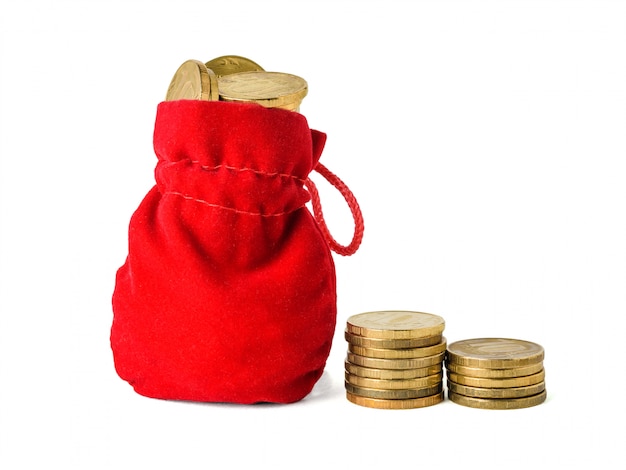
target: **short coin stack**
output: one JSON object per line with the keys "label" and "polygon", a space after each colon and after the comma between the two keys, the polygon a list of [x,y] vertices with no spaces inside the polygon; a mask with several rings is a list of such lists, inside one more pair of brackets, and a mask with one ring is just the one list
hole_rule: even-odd
{"label": "short coin stack", "polygon": [[532,342],[503,338],[480,338],[458,341],[448,345],[446,362],[448,394],[448,398],[455,403],[469,407],[487,409],[514,409],[531,407],[542,403],[546,400],[545,373],[543,364],[544,354],[544,347]]}
{"label": "short coin stack", "polygon": [[384,409],[407,409],[431,406],[443,401],[443,362],[447,345],[446,340],[442,335],[445,325],[443,318],[432,314],[409,311],[378,311],[353,315],[347,321],[345,338],[349,345],[345,366],[345,384],[347,399],[351,402],[361,406]]}

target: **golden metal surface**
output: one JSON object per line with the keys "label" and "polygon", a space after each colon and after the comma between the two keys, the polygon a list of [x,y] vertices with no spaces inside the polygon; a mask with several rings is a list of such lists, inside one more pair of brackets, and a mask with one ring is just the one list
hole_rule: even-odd
{"label": "golden metal surface", "polygon": [[543,347],[535,343],[521,340],[504,338],[478,338],[454,342],[448,346],[447,354],[448,362],[464,366],[495,369],[513,368],[537,363],[544,360],[544,351]]}
{"label": "golden metal surface", "polygon": [[504,388],[523,387],[539,383],[545,380],[545,371],[543,370],[538,373],[531,375],[522,377],[502,378],[488,378],[470,377],[458,374],[448,371],[447,376],[448,380],[463,385],[482,388]]}
{"label": "golden metal surface", "polygon": [[399,369],[418,369],[442,363],[444,358],[445,352],[443,352],[437,355],[422,358],[406,359],[385,359],[371,358],[348,352],[347,356],[347,360],[352,363],[360,366],[378,369],[390,369],[394,370]]}
{"label": "golden metal surface", "polygon": [[448,381],[447,386],[448,390],[458,394],[470,397],[494,399],[495,398],[518,398],[532,396],[540,393],[545,390],[545,382],[541,382],[533,385],[523,387],[503,388],[484,388],[467,386]]}
{"label": "golden metal surface", "polygon": [[247,58],[235,55],[227,55],[218,57],[206,62],[206,67],[214,72],[217,77],[238,73],[254,71],[264,71],[264,69],[257,63]]}
{"label": "golden metal surface", "polygon": [[484,409],[517,409],[530,407],[538,405],[544,402],[547,396],[547,392],[545,390],[539,394],[528,397],[504,399],[490,399],[470,397],[448,391],[448,398],[453,402],[468,407]]}
{"label": "golden metal surface", "polygon": [[379,409],[411,409],[428,407],[438,404],[444,400],[444,396],[443,392],[428,397],[409,399],[378,399],[365,397],[353,394],[346,390],[346,396],[349,401],[360,406]]}
{"label": "golden metal surface", "polygon": [[520,377],[535,374],[539,372],[543,369],[543,362],[526,366],[522,366],[514,368],[504,369],[497,369],[481,368],[462,366],[454,363],[446,362],[446,367],[448,371],[470,377],[499,378]]}
{"label": "golden metal surface", "polygon": [[444,371],[441,363],[422,368],[404,369],[391,370],[387,369],[379,369],[359,366],[346,360],[345,363],[345,370],[351,374],[362,377],[369,378],[390,380],[401,379],[410,379],[424,377],[431,375],[440,374]]}
{"label": "golden metal surface", "polygon": [[351,374],[346,371],[345,374],[345,381],[355,386],[381,390],[400,390],[424,388],[435,386],[443,381],[443,374],[441,373],[419,378],[407,379],[379,379],[362,377]]}
{"label": "golden metal surface", "polygon": [[443,388],[442,382],[432,386],[412,389],[403,389],[385,390],[362,387],[356,386],[348,382],[345,382],[345,389],[349,393],[363,397],[383,399],[400,399],[421,398],[434,395],[441,392]]}
{"label": "golden metal surface", "polygon": [[253,102],[268,108],[280,107],[286,109],[297,108],[308,92],[308,84],[303,78],[290,74],[278,72],[252,71],[220,76],[218,81],[220,100],[231,102]]}
{"label": "golden metal surface", "polygon": [[445,326],[445,322],[443,318],[439,316],[427,313],[410,311],[377,311],[375,312],[367,312],[351,316],[347,321],[347,331],[354,335],[380,339],[413,339],[441,335]]}
{"label": "golden metal surface", "polygon": [[412,339],[381,339],[365,337],[352,334],[346,329],[344,333],[345,340],[349,343],[358,346],[369,348],[396,349],[401,349],[425,347],[435,345],[441,342],[442,338],[442,334]]}
{"label": "golden metal surface", "polygon": [[404,349],[390,349],[370,348],[358,346],[350,343],[348,349],[352,353],[367,357],[385,359],[408,359],[428,357],[443,353],[446,351],[446,339],[444,336],[440,343],[432,346]]}
{"label": "golden metal surface", "polygon": [[196,60],[186,60],[176,71],[171,81],[167,91],[165,101],[185,100],[192,100],[215,101],[219,100],[219,93],[217,79],[216,75],[201,62]]}

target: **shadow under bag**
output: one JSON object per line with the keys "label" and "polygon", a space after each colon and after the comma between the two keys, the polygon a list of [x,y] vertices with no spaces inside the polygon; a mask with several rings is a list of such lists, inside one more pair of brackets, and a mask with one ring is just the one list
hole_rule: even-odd
{"label": "shadow under bag", "polygon": [[[356,252],[364,230],[358,205],[344,183],[318,163],[327,135],[309,128],[304,115],[280,109],[269,109],[250,103],[184,100],[159,103],[154,132],[154,147],[158,160],[155,171],[156,182],[130,219],[128,257],[117,273],[112,302],[114,313],[110,339],[117,373],[141,395],[163,399],[250,404],[258,402],[291,403],[306,397],[321,376],[330,351],[336,322],[336,277],[330,248],[345,256]],[[357,226],[352,244],[344,249],[331,238],[322,217],[317,192],[308,175],[315,168],[343,193],[351,208]],[[312,198],[315,218],[304,205]]]}

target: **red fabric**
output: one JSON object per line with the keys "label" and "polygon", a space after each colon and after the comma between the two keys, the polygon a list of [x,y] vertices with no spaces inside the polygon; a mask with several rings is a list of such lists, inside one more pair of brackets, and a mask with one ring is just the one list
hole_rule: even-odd
{"label": "red fabric", "polygon": [[305,204],[310,198],[303,184],[317,163],[327,136],[309,128],[305,117],[295,112],[247,104],[183,100],[161,103],[158,107],[154,135],[154,146],[158,161],[155,172],[156,183],[131,218],[129,229],[129,252],[125,263],[117,272],[113,301],[111,344],[117,373],[140,394],[155,398],[212,402],[254,403],[259,402],[289,403],[305,398],[323,372],[331,347],[336,321],[336,293],[334,264],[327,242]]}

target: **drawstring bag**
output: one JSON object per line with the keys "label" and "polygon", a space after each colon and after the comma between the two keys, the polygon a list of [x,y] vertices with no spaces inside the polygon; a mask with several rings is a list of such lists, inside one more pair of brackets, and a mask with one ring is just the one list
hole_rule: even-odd
{"label": "drawstring bag", "polygon": [[[163,399],[250,404],[259,402],[290,403],[306,397],[322,374],[330,351],[336,323],[336,279],[331,249],[342,255],[351,255],[358,249],[364,231],[359,206],[347,186],[318,162],[326,140],[326,134],[310,129],[304,116],[292,111],[265,108],[257,104],[214,101],[179,100],[162,102],[158,105],[154,134],[154,148],[158,161],[155,172],[156,183],[137,208],[130,221],[128,257],[117,273],[112,301],[113,319],[110,338],[116,372],[141,395]],[[341,192],[351,208],[355,224],[354,238],[348,246],[339,245],[330,235],[323,218],[317,191],[308,176],[315,169]],[[314,215],[304,206],[310,199]]]}

